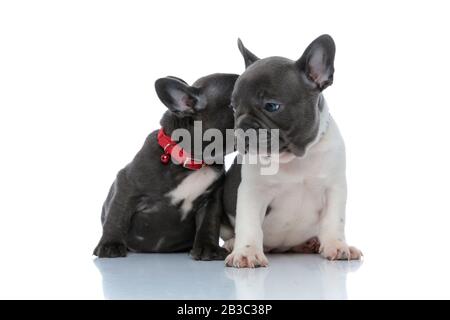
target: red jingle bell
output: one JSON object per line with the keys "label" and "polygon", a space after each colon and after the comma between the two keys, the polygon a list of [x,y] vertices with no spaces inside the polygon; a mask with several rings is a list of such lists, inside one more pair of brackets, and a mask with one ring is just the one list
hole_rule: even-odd
{"label": "red jingle bell", "polygon": [[166,165],[167,164],[169,163],[170,159],[170,155],[168,154],[162,154],[160,158],[161,162]]}

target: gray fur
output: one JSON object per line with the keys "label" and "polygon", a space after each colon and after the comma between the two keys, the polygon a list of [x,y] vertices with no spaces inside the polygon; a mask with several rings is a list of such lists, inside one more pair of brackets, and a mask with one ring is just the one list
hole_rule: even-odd
{"label": "gray fur", "polygon": [[[260,59],[246,48],[239,39],[238,44],[239,49],[244,59],[246,70],[237,80],[232,94],[232,105],[235,112],[235,127],[243,129],[280,129],[280,152],[286,151],[302,157],[308,145],[316,138],[319,128],[319,117],[325,103],[321,92],[333,82],[335,47],[333,39],[328,35],[322,35],[312,42],[297,61],[281,57],[272,57]],[[234,217],[236,213],[237,191],[241,181],[241,165],[234,163],[226,175],[223,203],[226,217]],[[267,102],[275,102],[281,106],[276,112],[269,112],[263,108]],[[225,218],[223,223],[226,227],[231,223]]]}
{"label": "gray fur", "polygon": [[[300,157],[304,154],[306,146],[316,137],[319,127],[319,111],[322,90],[332,83],[333,79],[335,47],[332,38],[326,34],[318,38],[311,43],[300,58],[296,61],[281,57],[271,57],[260,60],[239,42],[239,48],[244,58],[247,69],[237,80],[232,96],[232,104],[235,111],[236,128],[247,129],[280,129],[280,151],[289,151]],[[273,112],[269,112],[264,109],[264,105],[269,102],[275,102],[281,105],[280,110]],[[309,62],[314,56],[314,63]],[[317,60],[323,61],[318,65]]]}
{"label": "gray fur", "polygon": [[[175,252],[192,250],[191,254],[196,259],[208,260],[225,258],[225,250],[218,246],[220,219],[223,208],[211,199],[221,199],[224,167],[217,164],[210,166],[222,175],[206,191],[193,202],[193,207],[188,213],[185,219],[181,220],[180,207],[181,203],[173,205],[166,194],[174,189],[189,175],[196,172],[170,162],[165,165],[161,163],[160,157],[163,152],[157,141],[157,129],[147,137],[142,148],[131,162],[118,173],[104,204],[101,217],[103,228],[103,235],[93,254],[102,257],[112,257],[125,256],[128,250],[139,252]],[[159,97],[169,110],[165,112],[160,123],[169,136],[175,129],[182,128],[187,129],[193,134],[193,120],[202,120],[203,129],[216,128],[224,132],[234,126],[233,113],[229,107],[231,92],[238,76],[231,74],[214,74],[198,80],[190,87],[183,80],[173,77],[169,77],[157,80],[155,86]]]}

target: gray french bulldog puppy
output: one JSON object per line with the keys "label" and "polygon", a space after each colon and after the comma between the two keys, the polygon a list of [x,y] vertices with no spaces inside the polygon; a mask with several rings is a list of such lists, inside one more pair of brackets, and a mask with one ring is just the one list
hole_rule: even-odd
{"label": "gray french bulldog puppy", "polygon": [[[119,171],[104,203],[101,218],[104,233],[93,253],[99,257],[126,257],[127,251],[140,252],[177,252],[190,250],[191,256],[197,260],[223,260],[227,251],[219,246],[219,233],[222,208],[220,204],[224,172],[223,164],[213,164],[207,165],[193,161],[194,157],[189,158],[189,154],[184,148],[180,154],[179,140],[171,140],[172,133],[177,129],[186,129],[194,137],[194,121],[202,121],[202,130],[217,129],[225,136],[226,129],[234,129],[233,112],[229,106],[232,89],[238,76],[234,74],[213,74],[199,79],[191,86],[179,78],[169,77],[158,79],[154,85],[159,98],[168,109],[160,121],[161,129],[153,131],[147,138],[142,148],[130,163]],[[171,161],[170,157],[181,157],[178,163]],[[202,149],[206,146],[202,140]]]}
{"label": "gray french bulldog puppy", "polygon": [[289,251],[321,253],[323,257],[330,259],[360,259],[361,253],[358,249],[347,245],[344,232],[346,195],[345,154],[344,142],[334,121],[331,117],[322,92],[333,82],[335,49],[335,43],[329,35],[321,35],[310,44],[299,59],[294,61],[283,57],[272,57],[261,59],[246,49],[239,39],[238,44],[245,61],[246,69],[236,82],[232,96],[232,105],[235,111],[236,129],[274,129],[279,131],[279,150],[273,150],[266,160],[278,162],[278,170],[270,175],[262,175],[261,164],[234,164],[226,175],[223,203],[226,215],[230,220],[228,226],[224,223],[221,234],[226,248],[233,252],[226,259],[227,266],[248,267],[266,266],[268,262],[264,252],[285,252]]}

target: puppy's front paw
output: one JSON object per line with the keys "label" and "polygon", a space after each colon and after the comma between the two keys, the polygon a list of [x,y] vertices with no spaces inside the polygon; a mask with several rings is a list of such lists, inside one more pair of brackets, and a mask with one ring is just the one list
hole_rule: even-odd
{"label": "puppy's front paw", "polygon": [[228,253],[226,249],[221,247],[217,245],[202,245],[198,246],[195,246],[190,252],[190,256],[195,260],[209,261],[212,260],[224,260]]}
{"label": "puppy's front paw", "polygon": [[239,248],[234,248],[233,253],[229,254],[225,261],[226,265],[230,267],[243,268],[247,268],[264,267],[268,265],[268,261],[263,252],[262,249],[258,249],[253,246],[247,246]]}
{"label": "puppy's front paw", "polygon": [[125,257],[127,254],[127,248],[125,244],[118,242],[106,242],[104,243],[100,242],[95,249],[93,253],[95,255],[99,257],[100,258],[106,258]]}
{"label": "puppy's front paw", "polygon": [[320,248],[320,252],[322,256],[329,260],[360,260],[363,255],[361,251],[355,247],[349,246],[342,240],[333,240],[331,241],[326,241],[322,244]]}

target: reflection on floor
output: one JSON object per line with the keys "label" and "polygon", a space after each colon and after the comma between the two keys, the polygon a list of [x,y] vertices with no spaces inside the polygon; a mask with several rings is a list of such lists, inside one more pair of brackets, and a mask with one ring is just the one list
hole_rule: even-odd
{"label": "reflection on floor", "polygon": [[104,297],[108,299],[347,299],[346,278],[348,272],[356,271],[362,263],[358,261],[328,261],[317,255],[285,254],[276,254],[268,255],[271,264],[268,268],[248,269],[227,268],[222,261],[204,262],[195,262],[185,254],[130,254],[127,258],[103,259],[95,259],[94,262],[102,276]]}

